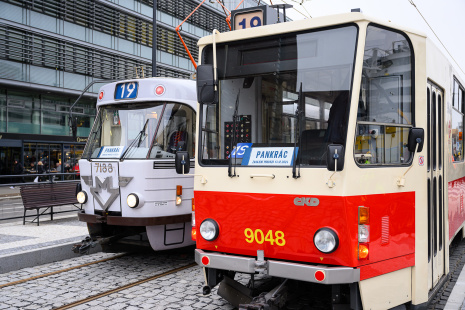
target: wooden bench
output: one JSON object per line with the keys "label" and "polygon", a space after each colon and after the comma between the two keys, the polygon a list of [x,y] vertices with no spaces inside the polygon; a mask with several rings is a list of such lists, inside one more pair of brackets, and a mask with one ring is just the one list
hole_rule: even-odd
{"label": "wooden bench", "polygon": [[[77,182],[63,182],[59,183],[40,183],[21,186],[20,191],[24,207],[23,224],[25,226],[26,211],[28,210],[37,209],[37,216],[32,221],[33,223],[36,219],[39,227],[39,217],[49,209],[51,209],[51,220],[53,220],[53,207],[55,206],[68,205],[73,204],[76,208],[81,209],[77,204],[79,204],[76,197],[76,190]],[[39,209],[46,208],[42,213],[39,213]]]}

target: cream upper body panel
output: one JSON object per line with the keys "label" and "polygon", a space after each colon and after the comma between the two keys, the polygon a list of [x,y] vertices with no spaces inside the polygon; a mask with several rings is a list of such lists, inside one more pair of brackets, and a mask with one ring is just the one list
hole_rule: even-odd
{"label": "cream upper body panel", "polygon": [[[200,176],[195,178],[195,190],[202,191],[245,192],[287,194],[312,194],[332,196],[342,196],[409,192],[426,188],[426,166],[419,164],[419,156],[426,156],[425,148],[421,153],[416,153],[410,165],[399,166],[363,167],[357,164],[354,158],[354,151],[355,131],[357,120],[357,106],[361,81],[362,63],[364,52],[366,32],[366,27],[371,23],[395,29],[391,23],[370,18],[360,13],[344,14],[278,24],[217,34],[214,39],[216,43],[223,43],[269,36],[352,23],[356,23],[359,29],[356,50],[356,58],[352,88],[351,105],[345,150],[345,159],[343,171],[337,172],[329,171],[323,167],[306,167],[300,169],[300,178],[294,179],[292,175],[292,167],[236,167],[236,173],[239,177],[228,178],[228,166],[204,166],[196,162],[196,173]],[[426,60],[426,36],[422,33],[411,30],[407,31],[399,27],[411,42],[414,52],[414,71],[415,91],[414,98],[415,102],[426,102],[426,94],[425,90],[426,72],[425,66]],[[427,128],[424,120],[426,113],[424,106],[418,110],[415,106],[414,127]],[[213,43],[213,36],[208,36],[199,40],[198,44],[202,53],[203,46]],[[397,186],[397,180],[406,173],[410,166],[413,166],[405,176],[406,181],[404,186]],[[331,179],[335,182],[335,187],[329,187],[327,183]],[[259,177],[252,177],[255,175],[266,175]],[[196,136],[201,136],[199,130]]]}

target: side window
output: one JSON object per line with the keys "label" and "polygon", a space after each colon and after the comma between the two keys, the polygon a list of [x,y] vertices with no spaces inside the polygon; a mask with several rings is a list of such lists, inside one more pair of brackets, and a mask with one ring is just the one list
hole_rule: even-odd
{"label": "side window", "polygon": [[464,88],[460,85],[458,81],[454,79],[453,92],[453,98],[452,121],[451,135],[452,143],[452,152],[454,161],[464,161],[463,150],[463,127],[464,115],[463,111],[464,105]]}
{"label": "side window", "polygon": [[367,29],[367,36],[363,64],[362,78],[357,117],[356,137],[354,153],[356,162],[360,165],[394,165],[407,164],[410,159],[410,154],[407,148],[408,134],[413,122],[412,115],[412,73],[413,51],[406,37],[399,33],[370,25]]}
{"label": "side window", "polygon": [[190,107],[186,105],[175,103],[168,103],[164,110],[163,115],[158,126],[158,130],[149,157],[152,158],[174,158],[169,154],[174,154],[178,151],[188,151],[191,158],[195,157],[195,111]]}

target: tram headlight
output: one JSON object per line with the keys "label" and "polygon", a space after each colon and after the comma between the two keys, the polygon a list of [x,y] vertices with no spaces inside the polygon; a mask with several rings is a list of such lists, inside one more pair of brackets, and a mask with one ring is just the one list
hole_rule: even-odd
{"label": "tram headlight", "polygon": [[321,228],[315,233],[314,238],[314,243],[317,249],[322,252],[327,254],[330,253],[334,252],[337,248],[339,244],[339,240],[337,235],[336,232],[329,228]]}
{"label": "tram headlight", "polygon": [[139,204],[139,198],[136,194],[132,193],[127,196],[127,203],[130,208],[134,208],[138,206]]}
{"label": "tram headlight", "polygon": [[201,223],[200,228],[200,233],[203,238],[208,241],[212,241],[216,239],[218,237],[219,233],[219,227],[215,220],[210,219],[206,219]]}
{"label": "tram headlight", "polygon": [[77,193],[77,201],[81,204],[83,204],[87,202],[88,196],[87,198],[87,193],[85,191],[81,191]]}

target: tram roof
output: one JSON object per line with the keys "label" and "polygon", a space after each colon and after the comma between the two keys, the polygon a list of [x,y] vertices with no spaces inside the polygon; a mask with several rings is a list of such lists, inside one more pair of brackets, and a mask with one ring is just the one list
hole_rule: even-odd
{"label": "tram roof", "polygon": [[[195,110],[197,106],[196,83],[194,80],[170,78],[157,77],[155,78],[139,78],[123,80],[107,84],[100,88],[99,93],[103,91],[104,93],[102,100],[97,99],[97,107],[105,105],[110,105],[128,103],[132,103],[152,101],[167,101],[184,103],[189,105]],[[138,82],[137,97],[133,99],[115,99],[115,92],[117,84],[125,83],[129,83],[132,82]],[[160,95],[155,95],[155,89],[159,86],[163,86],[165,91]]]}
{"label": "tram roof", "polygon": [[[365,22],[375,23],[379,25],[403,31],[412,34],[424,37],[426,37],[426,34],[420,31],[411,29],[407,27],[392,23],[388,20],[384,20],[368,16],[362,13],[356,12],[349,13],[346,13],[313,18],[309,19],[292,21],[283,23],[268,25],[252,28],[244,29],[217,34],[215,40],[217,42],[225,42],[248,39],[259,37],[269,36],[320,28],[328,27],[352,23]],[[211,35],[201,38],[198,42],[199,46],[210,44],[214,41],[212,35]]]}

